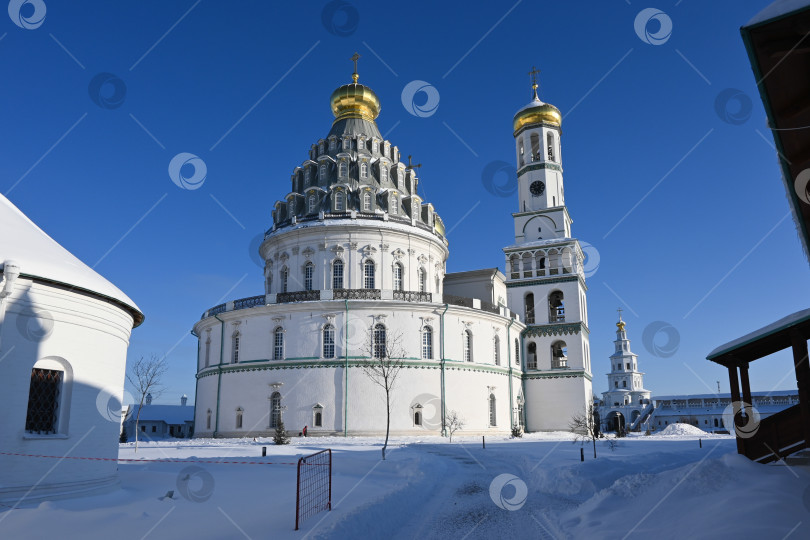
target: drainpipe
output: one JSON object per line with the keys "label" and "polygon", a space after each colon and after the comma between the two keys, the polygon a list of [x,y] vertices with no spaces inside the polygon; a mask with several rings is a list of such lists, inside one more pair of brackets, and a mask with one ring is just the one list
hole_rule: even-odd
{"label": "drainpipe", "polygon": [[212,438],[216,438],[218,434],[220,403],[222,369],[224,350],[224,321],[220,319],[218,314],[214,314],[214,317],[221,322],[221,334],[220,357],[218,368],[217,396],[216,403],[215,428]]}
{"label": "drainpipe", "polygon": [[344,356],[345,360],[344,377],[345,380],[344,385],[344,437],[347,437],[347,426],[348,404],[348,326],[349,310],[348,299],[345,299],[345,318],[344,341]]}
{"label": "drainpipe", "polygon": [[[14,283],[20,274],[20,269],[18,264],[11,260],[7,260],[4,262],[3,275],[3,279],[0,283],[1,288],[0,289],[0,325],[1,327],[5,317],[6,304],[5,299],[12,294]],[[0,339],[2,339],[2,335],[0,332]]]}
{"label": "drainpipe", "polygon": [[510,330],[515,321],[514,319],[510,319],[510,323],[507,327],[507,338],[506,342],[507,354],[507,359],[509,367],[508,377],[509,383],[509,404],[510,408],[509,412],[510,420],[510,429],[514,430],[514,416],[512,413],[513,400],[512,377],[513,367],[512,369],[511,354],[511,345]]}
{"label": "drainpipe", "polygon": [[440,340],[441,350],[440,352],[441,358],[440,364],[441,368],[440,372],[441,376],[441,417],[442,427],[441,436],[447,436],[445,423],[446,413],[445,373],[445,342],[444,317],[449,308],[449,304],[445,302],[445,307],[440,317],[440,322],[441,342]]}
{"label": "drainpipe", "polygon": [[[524,399],[523,416],[523,420],[526,431],[528,428],[528,421],[527,417],[528,413],[526,404],[527,400],[526,385],[526,379],[522,377],[521,383]],[[526,355],[524,343],[524,339],[525,333],[530,329],[526,328],[520,334],[520,344],[523,361],[522,368],[526,362]]]}
{"label": "drainpipe", "polygon": [[[193,417],[194,421],[195,431],[196,433],[196,415],[197,401],[199,381],[199,377],[197,375],[195,378],[195,393],[194,408]],[[197,371],[199,374],[200,350],[201,349],[200,336],[194,332],[194,328],[189,332],[198,340],[197,347],[197,360],[198,366]]]}

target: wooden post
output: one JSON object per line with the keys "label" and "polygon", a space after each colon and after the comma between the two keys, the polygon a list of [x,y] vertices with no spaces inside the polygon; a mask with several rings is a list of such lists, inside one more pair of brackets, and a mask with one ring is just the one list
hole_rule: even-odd
{"label": "wooden post", "polygon": [[807,340],[795,328],[791,333],[791,344],[792,348],[794,365],[799,396],[799,404],[802,416],[802,421],[805,443],[805,447],[810,447],[810,364],[808,358],[808,349]]}
{"label": "wooden post", "polygon": [[736,365],[728,366],[733,415],[732,426],[726,426],[730,429],[733,429],[736,439],[738,454],[746,455],[744,443],[744,440],[737,436],[737,432],[736,427],[737,417],[740,412],[740,395],[738,375]]}

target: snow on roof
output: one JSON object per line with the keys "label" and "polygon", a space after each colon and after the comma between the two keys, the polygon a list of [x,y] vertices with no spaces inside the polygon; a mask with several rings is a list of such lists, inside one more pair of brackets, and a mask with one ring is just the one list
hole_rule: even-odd
{"label": "snow on roof", "polygon": [[[693,399],[731,399],[731,393],[710,394],[689,394],[669,395],[653,396],[651,400],[658,401],[684,400]],[[751,397],[784,396],[798,395],[798,390],[776,390],[774,391],[751,391]]]}
{"label": "snow on roof", "polygon": [[0,267],[7,261],[14,261],[19,265],[21,274],[67,285],[93,292],[123,304],[132,311],[138,325],[143,318],[141,311],[132,300],[116,287],[73,255],[44,232],[4,196],[0,193],[0,230],[4,231],[0,245]]}
{"label": "snow on roof", "polygon": [[753,18],[748,22],[746,26],[752,26],[790,13],[810,6],[810,0],[777,0],[761,11]]}
{"label": "snow on roof", "polygon": [[744,345],[757,340],[803,321],[810,320],[810,309],[806,309],[787,316],[775,322],[729,342],[716,348],[707,355],[707,359],[711,359],[723,354],[727,353]]}
{"label": "snow on roof", "polygon": [[[169,425],[175,425],[182,424],[193,421],[194,411],[194,407],[186,405],[144,405],[140,416],[139,421],[162,421]],[[133,421],[137,418],[139,406],[133,404],[130,408],[129,419]]]}

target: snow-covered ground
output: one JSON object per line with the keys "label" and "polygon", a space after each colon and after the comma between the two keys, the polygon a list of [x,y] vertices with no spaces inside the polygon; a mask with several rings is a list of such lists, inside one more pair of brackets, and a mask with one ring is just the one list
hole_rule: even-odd
{"label": "snow-covered ground", "polygon": [[[810,538],[810,470],[798,467],[755,464],[736,454],[734,437],[702,435],[682,426],[651,436],[632,436],[620,440],[613,450],[603,441],[597,442],[597,460],[589,443],[584,446],[585,462],[580,462],[580,446],[566,433],[527,434],[523,439],[489,438],[484,450],[480,438],[455,437],[452,444],[439,437],[395,438],[386,462],[380,460],[381,441],[376,438],[296,438],[290,446],[274,446],[270,440],[184,440],[142,444],[135,455],[132,442],[121,445],[120,459],[179,459],[187,462],[120,463],[121,489],[106,495],[46,502],[11,509],[0,507],[0,538],[151,538],[155,539],[292,538],[384,538],[388,540],[419,538],[656,538]],[[304,522],[301,531],[294,531],[296,467],[286,464],[324,448],[333,449],[333,511],[321,513]],[[206,461],[254,461],[274,464],[211,463]],[[261,458],[261,446],[267,446],[267,458]],[[162,497],[174,489],[174,499]]]}

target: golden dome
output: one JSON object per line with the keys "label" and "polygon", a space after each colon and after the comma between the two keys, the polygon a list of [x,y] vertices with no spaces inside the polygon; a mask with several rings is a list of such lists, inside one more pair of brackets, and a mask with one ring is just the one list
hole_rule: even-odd
{"label": "golden dome", "polygon": [[562,119],[560,111],[555,106],[543,102],[539,99],[535,90],[534,100],[521,109],[515,114],[513,126],[515,135],[524,127],[529,125],[543,123],[551,124],[560,127]]}
{"label": "golden dome", "polygon": [[331,95],[330,102],[332,111],[336,118],[335,122],[345,119],[352,118],[365,119],[363,120],[374,121],[379,114],[381,109],[380,101],[376,94],[368,87],[355,82],[338,87]]}
{"label": "golden dome", "polygon": [[618,327],[619,331],[625,331],[625,329],[626,323],[620,319],[620,321],[615,325]]}

